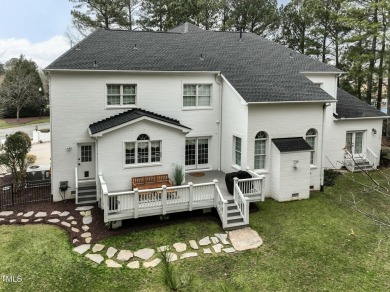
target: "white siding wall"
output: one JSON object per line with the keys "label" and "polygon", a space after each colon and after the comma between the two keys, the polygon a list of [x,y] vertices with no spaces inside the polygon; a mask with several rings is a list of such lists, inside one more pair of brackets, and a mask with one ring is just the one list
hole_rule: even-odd
{"label": "white siding wall", "polygon": [[[382,119],[366,119],[364,120],[350,120],[332,121],[328,122],[324,147],[325,151],[324,156],[324,168],[341,168],[343,165],[345,151],[344,150],[346,143],[346,131],[365,131],[363,138],[363,149],[370,148],[379,158],[381,147],[381,143]],[[377,129],[377,134],[373,134],[372,128]]]}
{"label": "white siding wall", "polygon": [[337,75],[335,74],[315,74],[305,73],[304,75],[310,80],[314,83],[322,83],[321,88],[325,91],[331,96],[336,99],[337,95]]}
{"label": "white siding wall", "polygon": [[[223,81],[223,95],[222,100],[223,104],[222,121],[223,119],[222,128],[222,137],[221,150],[222,154],[221,165],[221,170],[227,173],[234,172],[240,169],[246,170],[247,164],[247,135],[246,135],[248,128],[248,108],[244,101],[226,81]],[[242,152],[241,163],[241,167],[233,167],[234,163],[234,157],[233,136],[241,137],[241,146]]]}
{"label": "white siding wall", "polygon": [[[184,166],[184,160],[185,134],[180,130],[165,126],[149,121],[144,120],[111,132],[104,135],[98,138],[98,167],[104,178],[110,191],[122,191],[129,190],[131,186],[131,178],[134,177],[158,174],[168,174],[173,180],[173,171],[176,164]],[[125,154],[124,143],[135,141],[140,134],[147,134],[152,141],[161,141],[161,148],[162,152],[161,165],[142,167],[132,167],[124,164]]]}
{"label": "white siding wall", "polygon": [[[137,74],[123,73],[78,73],[74,72],[69,73],[51,72],[51,113],[52,135],[52,188],[55,200],[61,200],[59,193],[59,181],[68,181],[71,188],[67,193],[67,198],[71,197],[70,191],[75,191],[74,168],[77,164],[77,143],[95,141],[89,138],[87,130],[90,124],[122,112],[126,110],[125,108],[117,109],[106,109],[106,83],[114,83],[137,84],[137,107],[179,120],[184,125],[191,128],[190,136],[209,136],[211,142],[209,155],[212,169],[218,168],[218,126],[217,121],[219,117],[219,87],[215,80],[215,74],[195,74],[191,73],[173,74],[141,73]],[[182,92],[184,83],[199,83],[212,84],[212,109],[196,110],[182,110]],[[184,146],[178,154],[184,155]],[[69,146],[73,147],[71,151],[65,150]]]}
{"label": "white siding wall", "polygon": [[275,165],[272,161],[273,157],[271,154],[271,140],[275,138],[301,137],[305,138],[307,132],[311,127],[317,130],[315,166],[311,168],[310,181],[308,185],[314,186],[314,189],[320,189],[321,165],[322,127],[323,113],[323,104],[319,103],[311,104],[287,104],[249,105],[248,134],[248,158],[247,163],[250,168],[254,169],[254,142],[257,132],[261,131],[265,131],[268,135],[266,166],[266,170],[256,170],[256,172],[266,174],[265,189],[266,196],[272,193],[272,186],[275,173],[270,171],[269,167]]}

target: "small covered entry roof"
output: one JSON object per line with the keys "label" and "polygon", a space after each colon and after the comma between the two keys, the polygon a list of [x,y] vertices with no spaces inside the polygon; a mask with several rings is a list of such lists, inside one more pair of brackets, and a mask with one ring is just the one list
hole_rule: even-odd
{"label": "small covered entry roof", "polygon": [[138,108],[132,109],[97,122],[89,125],[89,131],[90,135],[95,137],[100,136],[106,133],[122,127],[127,125],[144,119],[153,121],[168,126],[182,130],[184,132],[188,132],[192,129],[183,125],[177,120],[164,116]]}
{"label": "small covered entry roof", "polygon": [[291,138],[286,138],[272,139],[272,141],[281,153],[282,152],[286,152],[303,151],[307,151],[312,150],[312,147],[306,142],[304,138],[300,137],[295,137]]}

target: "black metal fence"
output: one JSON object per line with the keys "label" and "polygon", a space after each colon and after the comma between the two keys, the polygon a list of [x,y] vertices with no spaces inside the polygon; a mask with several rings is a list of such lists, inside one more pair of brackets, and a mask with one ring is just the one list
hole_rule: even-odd
{"label": "black metal fence", "polygon": [[8,208],[16,205],[20,205],[24,204],[42,202],[48,202],[52,201],[51,190],[51,185],[50,181],[36,181],[32,182],[24,182],[18,185],[20,187],[13,183],[7,184],[0,186],[0,209]]}

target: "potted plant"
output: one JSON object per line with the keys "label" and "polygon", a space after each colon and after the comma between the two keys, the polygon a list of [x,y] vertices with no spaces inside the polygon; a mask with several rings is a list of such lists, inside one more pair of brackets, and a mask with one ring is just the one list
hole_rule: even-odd
{"label": "potted plant", "polygon": [[178,164],[176,164],[174,170],[173,176],[175,181],[175,184],[178,186],[182,184],[184,180],[184,175],[183,166]]}

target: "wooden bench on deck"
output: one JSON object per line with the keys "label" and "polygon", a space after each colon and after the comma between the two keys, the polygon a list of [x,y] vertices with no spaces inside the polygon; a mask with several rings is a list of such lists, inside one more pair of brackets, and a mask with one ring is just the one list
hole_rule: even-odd
{"label": "wooden bench on deck", "polygon": [[[164,174],[160,175],[149,176],[137,177],[132,177],[132,186],[133,190],[137,188],[139,190],[143,190],[160,188],[164,185],[168,187],[173,186],[173,182],[168,176],[168,174]],[[156,200],[161,200],[161,191],[157,192],[153,192],[141,194],[139,196],[141,201],[145,201],[145,198],[147,201]],[[172,199],[177,197],[175,190],[167,190],[167,198]]]}

